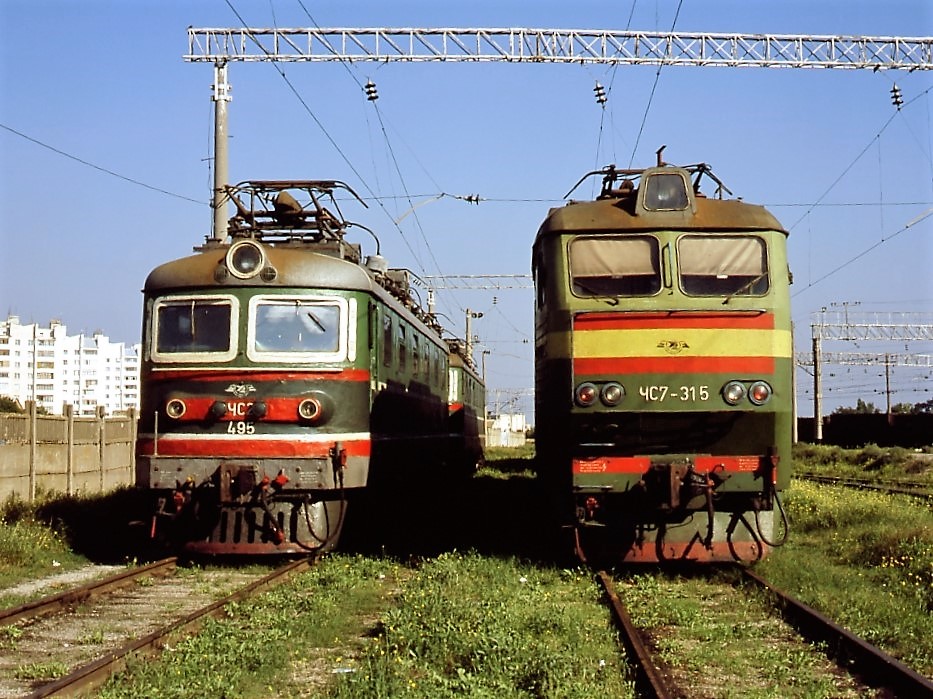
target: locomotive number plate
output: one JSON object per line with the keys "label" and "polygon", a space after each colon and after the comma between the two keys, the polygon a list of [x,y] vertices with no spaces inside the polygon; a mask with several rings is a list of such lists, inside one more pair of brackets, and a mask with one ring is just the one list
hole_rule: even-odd
{"label": "locomotive number plate", "polygon": [[234,435],[251,435],[255,433],[255,423],[248,421],[230,421],[227,426],[227,433]]}
{"label": "locomotive number plate", "polygon": [[678,386],[656,385],[639,386],[639,395],[647,402],[678,401],[682,402],[705,401],[710,398],[709,385],[684,385]]}

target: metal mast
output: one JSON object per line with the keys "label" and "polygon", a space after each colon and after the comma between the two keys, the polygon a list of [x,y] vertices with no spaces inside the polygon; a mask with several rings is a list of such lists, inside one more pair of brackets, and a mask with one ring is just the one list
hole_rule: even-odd
{"label": "metal mast", "polygon": [[225,239],[227,231],[227,203],[229,198],[225,190],[228,180],[228,170],[227,104],[232,98],[231,87],[227,81],[227,61],[219,58],[215,63],[215,78],[213,88],[213,100],[215,104],[214,123],[214,140],[215,144],[213,190],[212,206],[213,210],[213,239],[219,242]]}

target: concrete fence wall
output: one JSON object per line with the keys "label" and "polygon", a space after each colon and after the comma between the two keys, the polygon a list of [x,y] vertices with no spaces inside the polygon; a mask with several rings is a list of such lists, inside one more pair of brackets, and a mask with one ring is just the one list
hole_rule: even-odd
{"label": "concrete fence wall", "polygon": [[74,417],[72,406],[66,404],[64,415],[37,415],[35,402],[27,402],[27,414],[0,414],[0,502],[13,495],[28,501],[35,499],[37,493],[52,491],[69,494],[84,494],[108,491],[118,486],[132,484],[135,472],[136,415],[132,410],[127,416],[106,417],[103,407],[98,408],[97,417]]}

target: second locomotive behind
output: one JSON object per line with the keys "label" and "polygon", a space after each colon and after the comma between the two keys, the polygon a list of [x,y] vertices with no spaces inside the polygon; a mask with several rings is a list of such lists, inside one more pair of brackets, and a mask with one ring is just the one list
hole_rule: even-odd
{"label": "second locomotive behind", "polygon": [[[151,272],[144,287],[142,402],[137,450],[137,485],[150,490],[159,501],[150,534],[190,553],[299,554],[324,550],[336,545],[351,494],[373,487],[402,489],[421,478],[419,486],[437,488],[451,478],[463,456],[464,435],[456,433],[448,402],[450,351],[433,316],[422,311],[412,298],[407,271],[389,269],[378,253],[363,261],[359,246],[344,239],[349,224],[336,209],[335,191],[353,192],[337,181],[249,182],[228,189],[239,213],[230,222],[230,240],[209,240],[191,256],[161,265]],[[321,204],[326,199],[338,215]]]}
{"label": "second locomotive behind", "polygon": [[682,167],[663,165],[641,170],[602,170],[602,190],[596,201],[575,201],[551,211],[539,229],[532,252],[536,293],[536,399],[537,469],[563,522],[586,546],[596,540],[628,561],[702,560],[707,561],[757,560],[786,535],[787,523],[772,516],[781,511],[779,493],[790,484],[792,413],[792,348],[786,232],[768,210],[739,201],[707,198],[698,191],[701,177],[708,176],[724,189],[704,164]]}

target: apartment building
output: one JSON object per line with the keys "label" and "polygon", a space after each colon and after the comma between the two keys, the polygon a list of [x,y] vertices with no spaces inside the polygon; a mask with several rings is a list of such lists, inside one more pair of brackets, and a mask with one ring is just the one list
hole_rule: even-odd
{"label": "apartment building", "polygon": [[103,406],[107,414],[119,414],[139,406],[139,365],[140,345],[112,341],[98,330],[91,334],[68,335],[65,325],[54,319],[45,327],[35,324],[22,324],[18,316],[12,315],[0,322],[0,395],[15,399],[22,404],[29,400],[53,414],[61,414],[66,403],[74,406],[74,415],[91,416],[96,414],[98,406]]}

